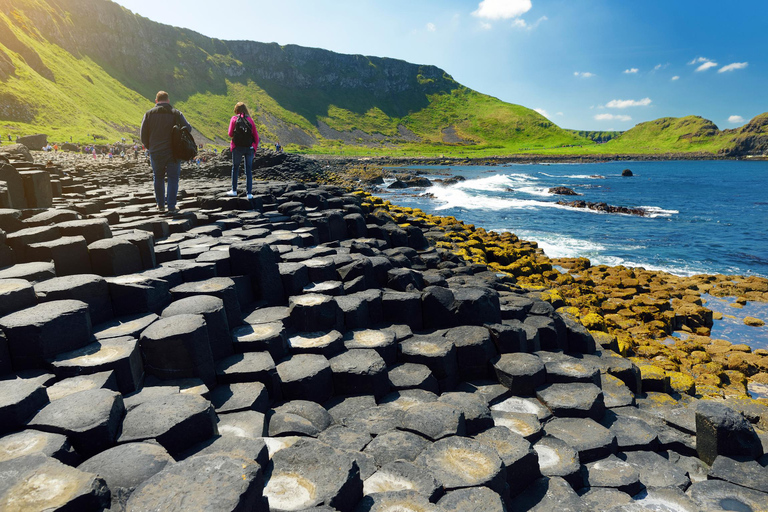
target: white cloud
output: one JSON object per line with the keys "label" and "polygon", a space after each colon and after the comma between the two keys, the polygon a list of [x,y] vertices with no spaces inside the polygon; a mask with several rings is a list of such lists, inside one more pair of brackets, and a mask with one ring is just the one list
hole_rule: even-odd
{"label": "white cloud", "polygon": [[647,106],[651,104],[652,100],[646,97],[640,100],[612,100],[608,102],[605,106],[608,108],[613,108],[622,109],[630,107]]}
{"label": "white cloud", "polygon": [[536,108],[533,110],[547,118],[551,117],[550,116],[549,114],[545,109],[541,108]]}
{"label": "white cloud", "polygon": [[667,68],[669,65],[669,63],[663,64],[659,63],[654,67],[654,71],[656,71]]}
{"label": "white cloud", "polygon": [[505,20],[519,17],[527,12],[532,8],[532,4],[531,0],[484,0],[480,2],[476,11],[472,12],[472,15],[478,17],[486,19],[495,20],[503,19]]}
{"label": "white cloud", "polygon": [[640,71],[639,70],[638,68],[629,68],[631,69],[627,69],[622,73],[627,74],[636,74]]}
{"label": "white cloud", "polygon": [[543,22],[549,19],[545,16],[541,16],[537,21],[532,24],[528,24],[525,20],[521,18],[517,18],[513,20],[512,27],[520,28],[528,30],[532,30],[536,28]]}
{"label": "white cloud", "polygon": [[492,29],[492,25],[490,23],[484,22],[480,22],[480,28],[484,30],[490,30]]}
{"label": "white cloud", "polygon": [[435,24],[430,22],[431,23],[427,23],[426,27],[429,32],[433,32],[437,31],[437,28]]}
{"label": "white cloud", "polygon": [[680,77],[678,76],[674,76],[670,79],[673,81],[675,81],[679,80]]}
{"label": "white cloud", "polygon": [[561,116],[565,115],[564,114],[563,112],[558,112],[554,115]]}
{"label": "white cloud", "polygon": [[697,57],[688,63],[688,65],[693,65],[700,64],[695,71],[700,72],[705,71],[713,67],[715,67],[719,64],[708,58],[702,57]]}
{"label": "white cloud", "polygon": [[745,119],[741,116],[737,115],[733,115],[728,118],[728,122],[732,124],[737,124],[744,123]]}
{"label": "white cloud", "polygon": [[694,71],[699,72],[705,71],[713,67],[716,67],[718,64],[715,62],[709,61],[711,62],[705,62],[698,67],[698,68]]}
{"label": "white cloud", "polygon": [[594,119],[600,121],[612,120],[623,121],[630,121],[633,119],[627,115],[617,115],[611,114],[605,113],[607,114],[599,114],[594,116]]}
{"label": "white cloud", "polygon": [[584,78],[588,78],[596,76],[593,73],[589,72],[580,72],[576,71],[575,73],[574,71],[574,76]]}
{"label": "white cloud", "polygon": [[745,68],[748,67],[748,62],[744,62],[740,63],[736,62],[738,63],[734,63],[724,66],[718,70],[718,73],[723,73]]}

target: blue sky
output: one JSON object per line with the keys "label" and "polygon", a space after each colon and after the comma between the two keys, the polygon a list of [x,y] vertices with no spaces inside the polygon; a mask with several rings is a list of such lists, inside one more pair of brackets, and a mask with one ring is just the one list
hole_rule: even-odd
{"label": "blue sky", "polygon": [[768,109],[768,71],[766,67],[768,1],[660,0],[631,1],[613,0],[287,0],[239,0],[216,3],[200,0],[118,0],[119,4],[145,17],[168,24],[189,28],[211,37],[292,44],[329,49],[336,52],[397,58],[420,64],[439,65],[463,85],[506,101],[537,109],[563,128],[598,130],[625,130],[641,122],[668,116],[700,115],[715,122],[721,129],[738,127]]}

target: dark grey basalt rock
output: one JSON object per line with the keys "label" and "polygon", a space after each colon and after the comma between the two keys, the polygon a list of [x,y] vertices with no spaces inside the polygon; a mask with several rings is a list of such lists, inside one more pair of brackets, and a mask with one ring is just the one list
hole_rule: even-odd
{"label": "dark grey basalt rock", "polygon": [[100,340],[128,336],[133,337],[138,339],[140,334],[150,325],[160,318],[155,313],[148,313],[121,317],[102,324],[96,325],[93,330],[93,336],[96,340]]}
{"label": "dark grey basalt rock", "polygon": [[506,474],[504,465],[494,448],[475,440],[457,436],[453,436],[438,441],[425,449],[417,459],[417,463],[429,469],[446,490],[450,490],[468,487],[486,486],[499,493],[504,493],[506,485]]}
{"label": "dark grey basalt rock", "polygon": [[601,423],[604,426],[609,429],[612,434],[616,436],[618,450],[623,451],[646,450],[655,452],[658,447],[658,433],[649,425],[644,421],[640,419],[626,416],[619,416],[609,411],[605,416]]}
{"label": "dark grey basalt rock", "polygon": [[282,397],[280,382],[274,360],[268,352],[250,352],[242,354],[235,354],[216,363],[216,378],[218,383],[223,384],[259,382],[266,387],[268,395],[275,401]]}
{"label": "dark grey basalt rock", "polygon": [[270,511],[289,511],[321,505],[328,505],[342,512],[351,511],[363,496],[363,486],[358,466],[351,456],[315,440],[300,440],[292,446],[281,450],[272,457],[273,468],[267,478],[264,494],[268,501]]}
{"label": "dark grey basalt rock", "polygon": [[159,319],[141,333],[140,345],[145,364],[145,371],[162,379],[172,379],[198,377],[211,388],[215,385],[216,376],[206,324],[203,315],[185,314]]}
{"label": "dark grey basalt rock", "polygon": [[330,358],[344,351],[343,337],[340,332],[336,330],[329,331],[301,332],[288,338],[288,345],[292,354],[315,354],[324,356]]}
{"label": "dark grey basalt rock", "polygon": [[545,436],[538,441],[533,447],[538,457],[539,468],[542,475],[546,477],[562,477],[575,489],[579,489],[584,486],[583,477],[580,470],[581,466],[580,462],[579,455],[576,449],[565,442],[555,437],[549,436]]}
{"label": "dark grey basalt rock", "polygon": [[438,512],[442,510],[432,503],[423,495],[415,491],[409,490],[379,492],[364,497],[355,509],[355,512],[382,512],[388,510],[417,510],[423,512]]}
{"label": "dark grey basalt rock", "polygon": [[296,329],[302,332],[327,332],[338,328],[343,320],[342,313],[333,297],[317,294],[308,294],[304,295],[294,296],[289,299],[289,307],[291,323]]}
{"label": "dark grey basalt rock", "polygon": [[172,394],[149,400],[128,411],[124,420],[122,431],[118,439],[119,443],[153,440],[160,444],[173,456],[180,454],[193,446],[218,434],[216,423],[216,415],[210,402],[199,396],[182,394]]}
{"label": "dark grey basalt rock", "polygon": [[595,488],[604,487],[610,487],[626,493],[632,496],[640,492],[643,486],[640,481],[640,476],[639,471],[629,464],[613,455],[608,456],[610,457],[589,463],[582,467],[585,487]]}
{"label": "dark grey basalt rock", "polygon": [[371,455],[374,459],[377,466],[381,467],[398,460],[402,460],[413,462],[424,449],[429,445],[429,441],[423,437],[411,432],[397,430],[393,430],[378,436],[367,444],[365,448],[364,453]]}
{"label": "dark grey basalt rock", "polygon": [[761,492],[768,493],[768,469],[756,461],[747,457],[736,457],[718,456],[715,460],[709,472],[709,477],[716,479],[723,480]]}
{"label": "dark grey basalt rock", "polygon": [[401,423],[401,428],[416,433],[434,441],[450,436],[462,436],[466,434],[465,418],[462,412],[454,406],[438,402],[424,403],[414,405],[406,410]]}
{"label": "dark grey basalt rock", "polygon": [[499,494],[486,487],[475,487],[455,490],[448,493],[438,502],[440,509],[445,512],[506,512],[506,508],[502,499]]}
{"label": "dark grey basalt rock", "polygon": [[718,455],[735,456],[746,456],[754,459],[762,455],[763,449],[760,441],[751,425],[741,414],[737,413],[723,404],[712,401],[705,401],[698,404],[696,411],[696,433],[697,449],[699,456],[705,463],[712,464]]}
{"label": "dark grey basalt rock", "polygon": [[49,397],[52,402],[81,391],[97,389],[107,389],[113,391],[118,391],[114,371],[106,371],[89,375],[84,375],[63,379],[47,387],[46,391]]}
{"label": "dark grey basalt rock", "polygon": [[541,476],[537,454],[527,440],[521,436],[503,427],[493,427],[475,436],[476,440],[491,446],[495,449],[505,466],[507,475],[507,482],[512,496],[517,495],[536,479]]}
{"label": "dark grey basalt rock", "polygon": [[134,491],[127,503],[127,510],[149,510],[180,511],[197,510],[224,511],[268,511],[262,496],[263,479],[262,468],[256,463],[243,458],[218,454],[196,456],[168,466],[147,480]]}
{"label": "dark grey basalt rock", "polygon": [[58,377],[62,378],[93,374],[106,371],[114,371],[117,387],[121,393],[126,394],[132,393],[139,388],[144,377],[144,370],[138,343],[135,338],[127,336],[118,338],[111,338],[95,342],[80,349],[60,354],[51,361],[51,366]]}
{"label": "dark grey basalt rock", "polygon": [[321,355],[309,354],[298,354],[279,363],[276,369],[280,379],[280,387],[286,400],[309,400],[322,403],[328,400],[333,394],[332,372],[328,359]]}
{"label": "dark grey basalt rock", "polygon": [[29,429],[4,436],[0,440],[0,463],[20,457],[36,454],[41,454],[58,460],[69,465],[76,465],[79,460],[79,456],[74,450],[66,436],[62,434],[57,434]]}
{"label": "dark grey basalt rock", "polygon": [[735,511],[756,512],[765,509],[765,505],[768,500],[768,494],[739,486],[728,482],[717,480],[709,480],[692,484],[686,493],[698,507],[699,510],[714,511]]}
{"label": "dark grey basalt rock", "polygon": [[539,479],[520,495],[511,502],[511,510],[520,510],[542,512],[556,511],[561,512],[589,512],[581,499],[567,482],[561,478],[555,477],[544,477]]}
{"label": "dark grey basalt rock", "polygon": [[0,434],[11,432],[21,429],[30,417],[50,402],[44,386],[33,380],[15,379],[0,381]]}
{"label": "dark grey basalt rock", "polygon": [[125,410],[122,397],[119,393],[105,389],[94,389],[73,394],[55,401],[46,406],[31,419],[28,425],[36,429],[66,435],[78,452],[85,456],[93,455],[114,445]]}
{"label": "dark grey basalt rock", "polygon": [[281,360],[289,354],[286,330],[282,322],[269,322],[271,323],[252,324],[248,324],[236,328],[231,331],[232,344],[235,351],[239,353],[248,352],[259,352],[268,351],[275,361]]}
{"label": "dark grey basalt rock", "polygon": [[188,282],[173,288],[170,291],[174,301],[198,295],[211,295],[222,300],[223,302],[229,328],[234,328],[242,323],[242,317],[235,283],[232,279],[225,277],[216,277],[202,281]]}
{"label": "dark grey basalt rock", "polygon": [[522,353],[512,353],[510,354],[503,354],[493,360],[493,366],[499,382],[509,389],[514,395],[531,396],[535,394],[535,389],[545,383],[546,373],[544,364],[537,355]]}
{"label": "dark grey basalt rock", "polygon": [[35,454],[0,462],[0,473],[3,477],[0,481],[0,510],[14,511],[37,510],[73,510],[85,512],[100,512],[110,505],[110,492],[104,480],[96,475],[78,470],[42,454]]}
{"label": "dark grey basalt rock", "polygon": [[329,360],[332,373],[335,392],[342,395],[356,395],[361,394],[381,397],[389,392],[389,384],[385,362],[375,350],[369,349],[352,349],[345,351]]}
{"label": "dark grey basalt rock", "polygon": [[446,338],[456,346],[457,356],[459,363],[459,380],[466,381],[489,378],[491,372],[491,366],[489,362],[497,355],[496,347],[492,341],[489,330],[485,327],[473,326],[461,326],[449,330],[446,334]]}
{"label": "dark grey basalt rock", "polygon": [[144,269],[142,264],[141,255],[139,249],[129,241],[116,238],[107,238],[93,242],[88,244],[88,251],[90,258],[91,267],[94,273],[104,277],[111,276],[118,276],[140,272]]}
{"label": "dark grey basalt rock", "polygon": [[341,425],[332,425],[318,435],[318,440],[323,442],[340,450],[351,452],[360,452],[373,440],[372,436],[366,432]]}
{"label": "dark grey basalt rock", "polygon": [[435,393],[439,393],[439,385],[431,371],[426,365],[411,363],[401,363],[389,367],[388,372],[388,377],[391,389],[396,390],[421,389]]}
{"label": "dark grey basalt rock", "polygon": [[344,337],[344,344],[347,349],[371,349],[376,351],[388,366],[393,365],[396,361],[398,349],[396,342],[396,337],[394,333],[386,330],[359,329],[349,331]]}
{"label": "dark grey basalt rock", "polygon": [[457,383],[458,364],[456,358],[456,348],[449,340],[439,336],[432,335],[415,337],[403,341],[400,345],[400,361],[427,365],[438,380],[441,390],[452,389]]}
{"label": "dark grey basalt rock", "polygon": [[619,458],[627,462],[640,472],[640,482],[647,487],[676,487],[682,490],[687,489],[690,484],[690,480],[682,469],[676,466],[660,455],[654,452],[646,451],[634,451],[619,454]]}
{"label": "dark grey basalt rock", "polygon": [[18,370],[40,368],[45,367],[45,360],[51,358],[60,353],[80,348],[88,344],[91,333],[91,322],[87,303],[75,300],[62,300],[44,303],[10,314],[0,319],[0,325],[6,336],[14,368]]}
{"label": "dark grey basalt rock", "polygon": [[209,398],[217,413],[228,413],[249,410],[265,413],[269,408],[270,400],[265,385],[259,382],[246,382],[242,383],[223,384],[219,385],[210,393]]}
{"label": "dark grey basalt rock", "polygon": [[194,446],[187,452],[182,455],[182,459],[198,455],[210,455],[220,453],[233,457],[237,457],[252,461],[256,461],[262,468],[266,468],[269,462],[269,452],[266,444],[263,439],[251,439],[246,437],[236,436],[220,436],[213,437],[199,444]]}
{"label": "dark grey basalt rock", "polygon": [[458,392],[443,393],[439,398],[439,402],[448,404],[461,411],[465,418],[466,432],[469,436],[492,427],[494,422],[487,404],[482,397],[474,394]]}
{"label": "dark grey basalt rock", "polygon": [[320,405],[315,402],[302,400],[295,400],[284,404],[276,408],[271,412],[269,420],[269,436],[292,435],[301,435],[315,437],[330,426],[333,420],[330,414]]}
{"label": "dark grey basalt rock", "polygon": [[111,320],[114,315],[108,285],[105,279],[94,274],[80,273],[76,275],[53,278],[36,284],[34,290],[39,302],[47,302],[55,300],[79,300],[88,304],[93,326]]}
{"label": "dark grey basalt rock", "polygon": [[197,295],[178,300],[172,303],[162,311],[161,318],[184,314],[195,314],[202,315],[205,321],[212,355],[214,360],[220,360],[234,353],[232,339],[230,333],[230,327],[224,302],[221,298],[207,295]]}
{"label": "dark grey basalt rock", "polygon": [[364,482],[364,494],[369,496],[381,493],[400,492],[410,490],[414,490],[429,501],[435,501],[444,493],[440,483],[429,470],[402,460],[386,464]]}
{"label": "dark grey basalt rock", "polygon": [[0,318],[17,311],[37,305],[37,300],[34,287],[25,279],[0,279]]}
{"label": "dark grey basalt rock", "polygon": [[267,422],[266,415],[256,411],[248,410],[238,412],[218,414],[218,421],[217,426],[218,434],[224,437],[239,437],[257,440],[262,438],[267,435]]}
{"label": "dark grey basalt rock", "polygon": [[162,446],[150,443],[129,443],[108,449],[92,457],[78,466],[79,471],[96,474],[105,480],[111,494],[112,509],[120,510],[124,508],[129,497],[138,486],[163,469],[168,465],[175,462]]}
{"label": "dark grey basalt rock", "polygon": [[544,426],[545,434],[559,438],[577,450],[582,463],[584,463],[603,458],[616,451],[616,438],[609,430],[589,418],[582,419],[578,418],[555,418]]}
{"label": "dark grey basalt rock", "polygon": [[561,384],[549,384],[537,389],[536,394],[537,398],[549,408],[556,417],[587,417],[598,421],[602,419],[605,412],[602,392],[600,388],[590,383],[563,383]]}

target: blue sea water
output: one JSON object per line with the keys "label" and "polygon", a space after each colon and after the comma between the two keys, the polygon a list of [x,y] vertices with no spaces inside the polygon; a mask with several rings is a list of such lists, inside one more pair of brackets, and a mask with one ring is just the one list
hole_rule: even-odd
{"label": "blue sea water", "polygon": [[[637,161],[581,164],[534,164],[526,165],[429,167],[446,176],[461,175],[467,180],[451,186],[434,186],[427,189],[406,189],[393,194],[383,189],[376,194],[403,206],[417,207],[429,213],[453,216],[488,230],[513,232],[522,239],[537,242],[549,257],[588,257],[593,264],[621,265],[666,271],[677,275],[712,274],[754,275],[768,277],[768,161],[681,161],[647,162]],[[603,213],[557,205],[556,201],[576,199],[619,206],[644,208],[648,213],[646,217]],[[564,185],[583,195],[578,197],[549,195],[548,188]],[[633,172],[634,177],[621,177],[622,170],[628,168]],[[415,171],[424,167],[401,168]]]}

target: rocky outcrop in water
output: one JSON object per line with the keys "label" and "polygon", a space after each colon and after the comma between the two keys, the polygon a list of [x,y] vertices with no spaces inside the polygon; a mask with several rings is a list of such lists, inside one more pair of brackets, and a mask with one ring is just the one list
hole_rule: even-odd
{"label": "rocky outcrop in water", "polygon": [[558,201],[557,204],[574,208],[584,208],[605,213],[644,216],[648,214],[643,208],[633,208],[609,205],[604,202],[589,202],[579,200],[575,201]]}

